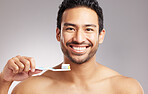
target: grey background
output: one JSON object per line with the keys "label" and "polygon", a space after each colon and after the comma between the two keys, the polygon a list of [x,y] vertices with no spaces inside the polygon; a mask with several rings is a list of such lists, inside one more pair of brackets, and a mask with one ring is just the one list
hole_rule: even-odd
{"label": "grey background", "polygon": [[[60,48],[59,44],[56,40],[55,34],[56,26],[56,18],[59,4],[63,1],[59,0],[4,0],[0,0],[0,72],[9,59],[17,55],[30,56],[35,58],[37,66],[41,66],[45,67],[49,66],[51,67],[56,65],[62,62],[63,57]],[[116,71],[125,76],[131,77],[137,79],[141,84],[144,89],[145,93],[146,94],[148,93],[148,83],[147,79],[148,79],[147,73],[148,69],[147,70],[148,62],[148,41],[147,43],[148,37],[148,18],[147,20],[148,14],[148,0],[99,0],[100,4],[103,9],[104,13],[104,20],[105,28],[107,32],[106,34],[104,43],[100,45],[99,49],[97,53],[97,61],[102,64]],[[15,82],[11,87],[9,94],[13,88],[17,83]]]}

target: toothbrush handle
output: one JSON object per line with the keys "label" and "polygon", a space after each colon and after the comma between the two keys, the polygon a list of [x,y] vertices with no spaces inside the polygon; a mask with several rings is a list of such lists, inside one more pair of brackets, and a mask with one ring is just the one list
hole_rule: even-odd
{"label": "toothbrush handle", "polygon": [[43,70],[53,70],[53,68],[51,67],[36,67],[36,69]]}

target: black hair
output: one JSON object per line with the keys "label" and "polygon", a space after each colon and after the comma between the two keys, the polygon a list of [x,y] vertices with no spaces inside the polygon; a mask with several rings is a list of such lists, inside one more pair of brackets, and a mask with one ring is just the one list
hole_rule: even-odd
{"label": "black hair", "polygon": [[101,32],[104,26],[103,25],[103,14],[102,9],[99,5],[98,1],[96,0],[64,0],[60,6],[59,5],[59,9],[57,19],[57,26],[61,31],[61,26],[62,16],[65,10],[68,9],[72,8],[79,7],[83,6],[89,8],[93,10],[97,13],[98,17],[99,27],[99,34]]}

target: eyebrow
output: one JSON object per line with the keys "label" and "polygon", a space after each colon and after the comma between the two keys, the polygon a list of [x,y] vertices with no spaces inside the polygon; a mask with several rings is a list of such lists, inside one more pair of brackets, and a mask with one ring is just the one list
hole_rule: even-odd
{"label": "eyebrow", "polygon": [[92,27],[96,27],[96,25],[92,24],[86,24],[85,26],[87,27],[92,26]]}
{"label": "eyebrow", "polygon": [[[76,27],[76,24],[68,23],[64,23],[64,26],[72,26]],[[98,27],[96,25],[92,24],[87,24],[83,26],[87,27],[91,26],[94,27]]]}
{"label": "eyebrow", "polygon": [[76,27],[76,25],[71,23],[64,23],[64,26],[72,26]]}

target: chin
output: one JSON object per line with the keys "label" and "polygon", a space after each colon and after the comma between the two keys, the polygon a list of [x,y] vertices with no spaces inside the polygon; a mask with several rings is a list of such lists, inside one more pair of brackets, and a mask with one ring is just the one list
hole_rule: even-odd
{"label": "chin", "polygon": [[89,60],[91,58],[89,56],[85,57],[78,56],[74,57],[68,56],[69,60],[76,64],[83,64]]}

